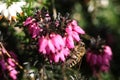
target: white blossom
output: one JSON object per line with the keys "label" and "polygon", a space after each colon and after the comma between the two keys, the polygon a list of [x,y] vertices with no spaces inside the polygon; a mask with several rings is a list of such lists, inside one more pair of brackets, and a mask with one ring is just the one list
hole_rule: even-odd
{"label": "white blossom", "polygon": [[22,8],[25,4],[26,6],[26,2],[22,1],[20,2],[14,2],[9,6],[8,7],[6,3],[1,3],[0,6],[0,18],[1,20],[3,16],[4,17],[8,20],[11,21],[13,20],[16,21],[17,15],[17,13],[21,15],[23,13]]}

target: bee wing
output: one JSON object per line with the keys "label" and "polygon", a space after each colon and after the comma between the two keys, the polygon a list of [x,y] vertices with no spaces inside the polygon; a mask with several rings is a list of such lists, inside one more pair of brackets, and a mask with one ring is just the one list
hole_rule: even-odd
{"label": "bee wing", "polygon": [[66,62],[66,64],[65,62],[66,67],[72,67],[78,63],[80,62],[80,66],[81,64],[82,60],[81,62],[83,55],[84,57],[85,51],[85,44],[82,42],[81,42],[76,46],[75,47],[73,51],[72,51],[70,56]]}

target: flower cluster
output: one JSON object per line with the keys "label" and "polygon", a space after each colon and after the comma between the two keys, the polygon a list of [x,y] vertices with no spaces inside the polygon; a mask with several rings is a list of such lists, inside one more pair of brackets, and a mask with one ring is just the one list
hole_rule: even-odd
{"label": "flower cluster", "polygon": [[107,45],[100,45],[101,39],[100,41],[99,39],[100,42],[96,42],[96,47],[94,44],[95,47],[90,49],[90,47],[87,51],[87,55],[86,56],[87,62],[88,62],[90,66],[93,71],[93,74],[96,75],[96,73],[101,72],[107,72],[109,70],[110,66],[110,62],[112,58],[112,52],[111,48]]}
{"label": "flower cluster", "polygon": [[11,21],[12,20],[16,21],[17,16],[17,12],[18,13],[22,15],[23,11],[22,12],[21,6],[22,8],[24,4],[25,6],[26,2],[22,1],[20,2],[14,2],[9,6],[5,3],[0,3],[0,15],[1,13],[0,18],[1,20],[4,16],[7,20]]}
{"label": "flower cluster", "polygon": [[68,16],[64,17],[59,14],[58,15],[56,19],[52,19],[49,14],[48,11],[47,12],[44,8],[41,10],[37,10],[35,14],[33,15],[35,16],[28,17],[24,23],[24,26],[27,26],[28,29],[30,34],[31,34],[32,38],[37,38],[38,40],[39,51],[42,55],[43,54],[48,57],[51,62],[54,62],[65,61],[66,55],[67,57],[70,53],[70,49],[73,49],[75,44],[75,42],[81,41],[80,40],[80,39],[79,35],[81,34],[85,34],[84,30],[80,28],[81,27],[77,25],[77,21],[73,20],[71,20],[67,17]]}
{"label": "flower cluster", "polygon": [[8,77],[9,75],[9,78],[13,80],[17,80],[17,76],[18,72],[16,69],[16,65],[17,61],[16,63],[17,59],[16,61],[16,55],[12,52],[10,50],[9,54],[4,47],[3,48],[3,44],[0,48],[0,68],[1,66],[0,73],[1,71],[0,79],[5,80],[7,76]]}

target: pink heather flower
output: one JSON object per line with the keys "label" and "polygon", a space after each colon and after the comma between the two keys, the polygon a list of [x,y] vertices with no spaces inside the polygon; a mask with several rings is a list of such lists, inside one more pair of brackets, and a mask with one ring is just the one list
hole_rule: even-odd
{"label": "pink heather flower", "polygon": [[55,53],[55,48],[50,38],[48,41],[48,48],[53,52],[51,53]]}
{"label": "pink heather flower", "polygon": [[73,30],[80,34],[85,34],[84,30],[78,26],[73,26]]}
{"label": "pink heather flower", "polygon": [[57,50],[60,50],[61,48],[61,44],[57,37],[59,37],[54,34],[53,38],[52,36],[51,38],[52,42]]}
{"label": "pink heather flower", "polygon": [[103,61],[102,58],[103,60],[102,55],[97,55],[97,64],[98,66],[102,65]]}
{"label": "pink heather flower", "polygon": [[72,35],[68,35],[67,37],[66,35],[66,45],[69,49],[74,48],[74,43]]}
{"label": "pink heather flower", "polygon": [[101,72],[102,71],[107,72],[109,70],[109,66],[103,65],[100,67]]}
{"label": "pink heather flower", "polygon": [[90,50],[87,51],[86,60],[90,65],[91,69],[92,67],[93,72],[105,71],[105,72],[109,70],[110,65],[110,61],[112,58],[112,52],[110,47],[105,45],[103,48],[103,52],[98,52],[98,53],[94,51]]}
{"label": "pink heather flower", "polygon": [[52,53],[48,45],[47,45],[45,49],[46,51],[46,55],[52,55],[49,53]]}
{"label": "pink heather flower", "polygon": [[97,63],[97,55],[96,54],[92,54],[91,57],[91,61],[90,59],[91,63],[90,65],[96,65]]}
{"label": "pink heather flower", "polygon": [[51,20],[51,16],[50,18],[49,14],[44,15],[46,16],[45,19],[46,21],[50,21]]}
{"label": "pink heather flower", "polygon": [[59,43],[61,48],[65,47],[65,44],[63,39],[61,35],[57,34],[56,37],[58,39],[58,43]]}
{"label": "pink heather flower", "polygon": [[91,59],[91,57],[92,53],[91,52],[90,53],[88,49],[86,56],[86,60],[88,63]]}
{"label": "pink heather flower", "polygon": [[39,38],[39,42],[38,40],[39,46],[39,52],[43,52],[41,53],[46,54],[46,48],[48,44],[48,40],[44,37]]}
{"label": "pink heather flower", "polygon": [[72,31],[72,27],[70,26],[69,25],[66,29],[66,31],[68,35],[72,35],[73,38],[77,41],[81,40],[80,39],[79,35],[76,31]]}
{"label": "pink heather flower", "polygon": [[65,61],[65,57],[69,55],[70,54],[70,50],[66,47],[65,48],[65,43],[64,38],[61,38],[63,37],[58,34],[50,34],[50,36],[46,38],[47,37],[42,36],[44,37],[39,38],[39,52],[43,52],[41,53],[49,57],[50,61],[52,62],[56,62],[56,63],[60,61]]}
{"label": "pink heather flower", "polygon": [[65,56],[67,57],[70,53],[70,50],[66,47],[67,48],[63,48],[61,51],[64,55]]}
{"label": "pink heather flower", "polygon": [[36,38],[39,34],[40,32],[40,28],[37,23],[33,23],[30,25],[29,26],[28,30],[29,28],[29,32],[32,36],[32,38]]}
{"label": "pink heather flower", "polygon": [[7,69],[10,71],[14,69],[14,67],[13,67],[9,65],[8,64]]}
{"label": "pink heather flower", "polygon": [[70,25],[66,27],[65,31],[66,31],[68,35],[71,35],[72,33],[72,26]]}
{"label": "pink heather flower", "polygon": [[80,34],[85,34],[85,31],[81,28],[79,28],[81,27],[77,25],[77,21],[75,20],[72,21],[72,22],[68,24],[69,29],[71,26],[72,28],[72,30]]}
{"label": "pink heather flower", "polygon": [[49,57],[52,63],[53,62],[58,63],[60,61],[64,62],[65,61],[65,57],[66,57],[70,54],[70,50],[68,48],[64,48],[60,50],[58,50],[60,51],[56,50],[56,53],[51,53],[51,55]]}
{"label": "pink heather flower", "polygon": [[36,20],[31,17],[28,17],[24,23],[23,21],[23,25],[26,26],[30,25],[31,24]]}
{"label": "pink heather flower", "polygon": [[102,62],[102,64],[104,64],[108,66],[110,65],[109,62],[110,60],[107,58],[108,57],[103,55]]}
{"label": "pink heather flower", "polygon": [[35,29],[34,29],[32,34],[32,38],[36,38],[38,35],[39,37],[40,29],[39,27],[35,27]]}
{"label": "pink heather flower", "polygon": [[72,20],[71,25],[74,26],[78,26],[77,23],[77,21],[76,20]]}
{"label": "pink heather flower", "polygon": [[110,66],[108,65],[110,65],[110,61],[112,58],[112,51],[110,47],[105,45],[104,47],[103,58],[103,64]]}
{"label": "pink heather flower", "polygon": [[77,42],[80,41],[80,38],[77,32],[73,31],[72,34],[72,36]]}
{"label": "pink heather flower", "polygon": [[55,54],[53,58],[55,63],[58,63],[59,61],[59,55],[57,53],[56,56]]}
{"label": "pink heather flower", "polygon": [[13,80],[17,80],[17,76],[18,72],[14,69],[12,70],[11,70],[9,74],[10,76]]}
{"label": "pink heather flower", "polygon": [[15,66],[15,64],[11,58],[8,58],[8,62],[10,66]]}
{"label": "pink heather flower", "polygon": [[[85,34],[85,32],[78,26],[77,21],[74,20],[66,25],[62,25],[67,27],[63,27],[58,24],[61,24],[61,21],[58,20],[60,19],[58,18],[57,17],[55,21],[51,20],[51,18],[48,13],[47,13],[43,15],[41,15],[42,11],[38,10],[34,15],[32,19],[32,17],[28,17],[24,23],[24,26],[28,26],[29,33],[32,35],[32,38],[36,38],[36,37],[40,39],[38,41],[39,51],[42,55],[43,54],[51,60],[51,62],[54,62],[65,61],[65,57],[69,55],[70,54],[70,50],[68,49],[74,48],[74,41],[80,41],[79,33],[80,34]],[[64,22],[62,21],[64,23],[67,23],[67,17],[64,21]],[[52,28],[53,24],[56,27]],[[63,29],[65,29],[65,34],[63,30]],[[43,33],[42,32],[42,31],[46,33],[45,34]],[[38,17],[42,16],[41,17],[41,18]],[[59,29],[60,31],[57,30]],[[59,26],[60,28],[58,28]],[[42,17],[43,16],[45,17]],[[43,28],[45,29],[42,29]]]}
{"label": "pink heather flower", "polygon": [[3,70],[6,70],[5,60],[1,59],[3,60],[0,60],[0,65]]}
{"label": "pink heather flower", "polygon": [[60,23],[59,22],[58,20],[56,21],[55,22],[56,27],[58,27]]}
{"label": "pink heather flower", "polygon": [[68,48],[64,48],[58,53],[59,55],[60,60],[64,62],[65,61],[65,57],[66,57],[70,54],[70,50]]}
{"label": "pink heather flower", "polygon": [[64,62],[65,61],[65,57],[63,53],[60,51],[60,53],[58,53],[59,59]]}
{"label": "pink heather flower", "polygon": [[72,48],[74,48],[74,40],[78,42],[79,41],[80,41],[79,33],[80,34],[85,34],[85,32],[78,26],[76,21],[74,19],[72,22],[68,24],[66,28],[65,27],[66,35],[67,35],[66,38],[63,38],[67,40],[65,40],[66,42],[65,43],[67,47],[71,49]]}
{"label": "pink heather flower", "polygon": [[104,46],[105,50],[104,48],[104,51],[107,55],[112,56],[112,51],[110,47],[108,46]]}
{"label": "pink heather flower", "polygon": [[9,52],[12,57],[12,59],[13,57],[15,61],[18,61],[17,55],[12,51],[9,51]]}
{"label": "pink heather flower", "polygon": [[54,57],[54,62],[56,62],[56,63],[60,61],[60,60],[64,62],[65,61],[65,57],[63,53],[62,52],[61,50],[60,52],[56,53]]}
{"label": "pink heather flower", "polygon": [[14,69],[16,68],[9,65],[8,67],[7,65],[8,71],[9,69],[9,74],[12,79],[15,80],[17,79],[17,76],[18,72]]}
{"label": "pink heather flower", "polygon": [[39,37],[39,52],[42,52],[44,54],[48,53],[47,54],[51,53],[49,52],[55,53],[56,49],[53,43],[52,39],[48,38],[50,39],[46,39],[45,37],[41,37],[40,39]]}
{"label": "pink heather flower", "polygon": [[67,35],[63,37],[63,41],[65,45],[65,47],[67,47],[66,44],[67,44],[66,41]]}

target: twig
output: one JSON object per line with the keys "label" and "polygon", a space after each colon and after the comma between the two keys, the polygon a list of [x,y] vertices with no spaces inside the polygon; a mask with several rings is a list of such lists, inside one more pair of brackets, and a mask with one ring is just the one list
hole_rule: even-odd
{"label": "twig", "polygon": [[6,55],[10,58],[12,58],[12,60],[20,69],[24,69],[23,68],[20,64],[19,66],[19,63],[14,60],[4,47],[2,43],[0,41],[0,44],[1,48],[5,50],[6,51]]}
{"label": "twig", "polygon": [[54,4],[55,2],[55,0],[52,0],[52,2],[53,14],[54,19],[56,19],[57,15],[57,12]]}

